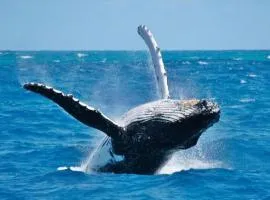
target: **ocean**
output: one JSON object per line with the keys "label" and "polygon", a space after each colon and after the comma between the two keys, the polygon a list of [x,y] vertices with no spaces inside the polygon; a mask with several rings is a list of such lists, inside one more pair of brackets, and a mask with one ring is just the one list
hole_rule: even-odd
{"label": "ocean", "polygon": [[146,51],[33,51],[29,52],[19,51],[0,51],[0,58],[0,170],[0,199],[136,199],[140,200],[161,199],[270,199],[270,55],[270,51],[163,51],[163,59],[167,70],[169,90],[173,99],[205,98],[212,99],[221,106],[221,120],[203,133],[197,145],[187,150],[176,152],[172,159],[154,175],[117,174],[103,173],[85,173],[62,169],[71,166],[81,166],[105,135],[101,132],[81,124],[50,101],[40,96],[24,90],[21,85],[26,82],[41,82],[67,93],[72,93],[75,97],[100,110],[105,114],[116,121],[130,108],[159,98],[150,56]]}

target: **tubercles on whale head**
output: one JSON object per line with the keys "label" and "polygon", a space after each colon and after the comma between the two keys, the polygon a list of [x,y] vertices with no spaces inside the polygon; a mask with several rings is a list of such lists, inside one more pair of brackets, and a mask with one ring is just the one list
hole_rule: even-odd
{"label": "tubercles on whale head", "polygon": [[219,121],[220,115],[220,109],[217,103],[209,100],[204,99],[200,100],[192,100],[187,100],[181,103],[188,105],[187,106],[191,108],[185,109],[185,118],[180,124],[176,123],[174,127],[177,131],[172,134],[173,137],[171,139],[177,143],[176,147],[172,149],[186,149],[196,145],[199,138],[204,131],[215,123]]}

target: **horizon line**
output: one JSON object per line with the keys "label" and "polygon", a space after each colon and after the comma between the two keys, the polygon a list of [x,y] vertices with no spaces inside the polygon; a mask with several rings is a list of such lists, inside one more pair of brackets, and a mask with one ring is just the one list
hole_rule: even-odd
{"label": "horizon line", "polygon": [[[92,51],[127,51],[132,52],[141,51],[149,51],[146,49],[0,49],[0,52],[11,51],[22,52],[29,51],[49,51],[47,52],[54,51],[63,51],[61,52],[70,51],[79,51],[83,52]],[[244,49],[238,48],[240,49],[161,49],[161,51],[270,51],[270,47],[269,49],[264,48],[262,49],[256,48],[252,49]]]}

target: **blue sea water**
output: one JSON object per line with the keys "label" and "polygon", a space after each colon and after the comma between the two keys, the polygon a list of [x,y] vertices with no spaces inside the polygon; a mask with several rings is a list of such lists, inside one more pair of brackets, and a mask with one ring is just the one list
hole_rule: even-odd
{"label": "blue sea water", "polygon": [[0,57],[0,199],[192,199],[270,199],[270,65],[270,51],[164,51],[163,56],[168,75],[168,82],[172,97],[177,99],[200,98],[212,98],[220,104],[222,112],[220,121],[204,133],[195,147],[176,153],[173,157],[156,175],[98,174],[85,173],[58,169],[65,166],[78,166],[85,161],[103,137],[103,133],[85,126],[72,118],[54,104],[42,97],[24,90],[22,84],[29,81],[36,81],[44,83],[71,94],[92,106],[97,108],[110,117],[116,120],[127,110],[137,105],[159,98],[151,65],[151,59],[147,52],[139,51],[131,51],[43,52],[27,52],[1,51]]}

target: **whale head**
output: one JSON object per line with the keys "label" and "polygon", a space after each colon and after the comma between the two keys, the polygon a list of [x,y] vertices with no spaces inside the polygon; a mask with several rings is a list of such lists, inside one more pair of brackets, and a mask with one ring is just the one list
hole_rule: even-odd
{"label": "whale head", "polygon": [[181,121],[175,123],[173,127],[176,131],[171,132],[171,140],[176,142],[177,149],[186,149],[196,145],[199,138],[204,131],[215,123],[219,121],[220,115],[220,108],[217,103],[210,100],[188,100],[183,103],[190,107],[184,111],[185,118]]}

